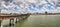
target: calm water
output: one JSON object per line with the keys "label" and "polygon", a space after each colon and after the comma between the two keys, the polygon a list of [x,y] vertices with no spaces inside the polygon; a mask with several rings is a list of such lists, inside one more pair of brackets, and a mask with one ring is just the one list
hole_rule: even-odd
{"label": "calm water", "polygon": [[31,15],[29,18],[21,22],[14,26],[15,27],[60,27],[60,15]]}

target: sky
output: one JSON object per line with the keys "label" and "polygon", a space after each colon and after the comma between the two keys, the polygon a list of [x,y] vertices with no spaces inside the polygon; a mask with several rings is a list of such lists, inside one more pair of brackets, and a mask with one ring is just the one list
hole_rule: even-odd
{"label": "sky", "polygon": [[7,4],[7,6],[3,0],[1,3],[2,5],[0,7],[2,7],[1,12],[2,13],[22,13],[20,14],[24,13],[22,14],[27,13],[37,13],[35,12],[40,13],[44,13],[46,11],[49,13],[60,13],[60,10],[58,6],[55,5],[59,5],[60,7],[60,1],[56,0],[14,0],[10,3]]}

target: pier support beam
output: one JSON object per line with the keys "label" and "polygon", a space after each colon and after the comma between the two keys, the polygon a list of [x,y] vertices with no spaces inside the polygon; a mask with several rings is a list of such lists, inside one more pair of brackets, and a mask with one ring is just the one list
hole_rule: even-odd
{"label": "pier support beam", "polygon": [[0,27],[1,27],[1,19],[0,21]]}
{"label": "pier support beam", "polygon": [[14,18],[10,19],[9,27],[14,26],[14,19],[12,19]]}
{"label": "pier support beam", "polygon": [[3,27],[2,22],[2,20],[0,20],[0,27]]}
{"label": "pier support beam", "polygon": [[17,16],[15,24],[16,22],[17,24],[20,20],[19,16],[18,18]]}

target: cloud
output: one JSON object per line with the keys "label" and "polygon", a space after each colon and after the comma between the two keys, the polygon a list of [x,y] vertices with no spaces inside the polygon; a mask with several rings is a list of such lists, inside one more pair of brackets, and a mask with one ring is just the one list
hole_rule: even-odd
{"label": "cloud", "polygon": [[[45,1],[44,0],[39,3],[37,1],[33,0],[25,0],[26,1],[30,2],[28,3],[24,3],[26,4],[21,3],[19,6],[12,3],[11,2],[9,6],[7,6],[4,4],[2,4],[3,6],[4,7],[8,9],[9,10],[6,10],[2,9],[1,12],[2,13],[22,13],[20,14],[29,13],[36,13],[36,12],[40,13],[44,13],[46,11],[49,13],[59,13],[60,11],[60,10],[58,11],[59,8],[55,8],[54,4],[51,0],[47,0],[49,1],[49,3]],[[23,3],[24,0],[18,0],[16,2],[22,1]],[[37,3],[39,4],[34,4]],[[33,3],[33,4],[32,5],[32,3]],[[9,9],[9,8],[10,8],[11,9]],[[26,10],[27,9],[29,10]],[[27,11],[28,11],[28,12],[27,13]]]}

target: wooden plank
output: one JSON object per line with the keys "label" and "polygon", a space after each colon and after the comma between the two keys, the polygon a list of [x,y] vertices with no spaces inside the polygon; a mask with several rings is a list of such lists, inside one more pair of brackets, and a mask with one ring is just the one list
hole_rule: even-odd
{"label": "wooden plank", "polygon": [[29,15],[27,14],[23,14],[19,15],[0,15],[0,19],[3,19],[1,20],[5,19],[9,19],[19,17]]}

